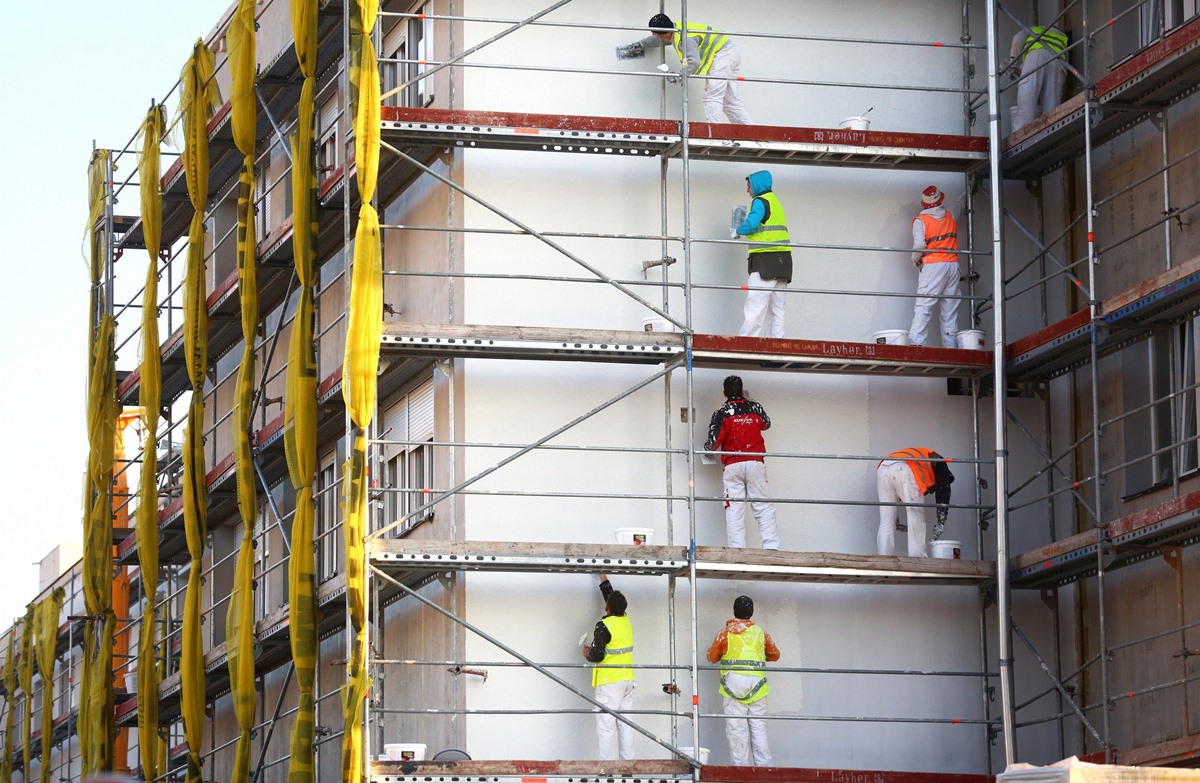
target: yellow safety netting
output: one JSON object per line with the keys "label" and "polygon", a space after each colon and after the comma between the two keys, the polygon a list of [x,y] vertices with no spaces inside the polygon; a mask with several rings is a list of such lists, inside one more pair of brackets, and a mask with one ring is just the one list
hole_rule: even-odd
{"label": "yellow safety netting", "polygon": [[100,286],[101,275],[103,266],[103,255],[100,245],[102,234],[99,229],[99,221],[104,209],[108,169],[109,154],[108,150],[94,150],[89,164],[88,177],[88,193],[89,211],[87,228],[89,255],[89,278],[92,286],[90,300],[88,327],[90,331],[97,322],[103,298],[103,292]]}
{"label": "yellow safety netting", "polygon": [[31,731],[33,694],[32,689],[32,680],[34,668],[34,655],[33,650],[36,633],[36,607],[31,604],[27,608],[23,622],[20,643],[20,655],[17,666],[20,687],[24,695],[24,713],[22,725],[22,753],[24,778],[28,780],[31,758]]}
{"label": "yellow safety netting", "polygon": [[317,47],[317,0],[289,0],[298,63],[304,80],[298,107],[297,130],[291,141],[293,168],[293,256],[299,285],[299,301],[292,327],[285,392],[285,448],[291,481],[296,491],[296,505],[292,525],[292,545],[289,566],[289,609],[290,639],[299,693],[298,706],[290,737],[289,783],[311,783],[315,777],[313,742],[315,730],[314,686],[317,646],[315,614],[315,562],[313,548],[313,484],[316,465],[316,368],[313,337],[316,235],[317,231],[315,159],[314,137]]}
{"label": "yellow safety netting", "polygon": [[[41,750],[40,783],[49,783],[51,767],[49,762],[52,744],[53,722],[54,670],[55,666],[59,619],[65,592],[59,587],[36,606],[37,628],[36,651],[37,666],[42,682]],[[26,768],[26,780],[30,779]]]}
{"label": "yellow safety netting", "polygon": [[113,693],[111,665],[103,659],[106,648],[111,662],[113,624],[112,599],[112,546],[111,491],[117,411],[115,371],[115,320],[109,315],[99,320],[92,346],[88,385],[88,404],[87,413],[89,453],[85,498],[83,574],[85,609],[88,619],[85,634],[85,649],[81,687],[80,739],[84,775],[111,768],[114,749]]}
{"label": "yellow safety netting", "polygon": [[378,0],[359,0],[357,18],[352,20],[353,28],[350,77],[355,136],[356,174],[362,203],[356,232],[343,375],[343,395],[355,429],[353,447],[345,468],[343,531],[346,551],[347,603],[354,640],[347,663],[346,682],[342,690],[344,726],[342,758],[342,782],[356,783],[364,777],[361,722],[363,701],[370,684],[366,671],[367,658],[364,543],[367,509],[366,486],[367,477],[365,432],[372,419],[376,405],[377,375],[382,325],[383,285],[379,217],[371,202],[375,194],[380,148],[380,75],[372,35],[378,12]]}
{"label": "yellow safety netting", "polygon": [[3,676],[2,680],[5,692],[5,700],[7,708],[5,712],[5,728],[3,746],[3,756],[0,760],[0,783],[11,783],[12,779],[13,736],[17,681],[15,661],[14,639],[16,634],[14,626],[8,633],[8,648],[3,670]]}
{"label": "yellow safety netting", "polygon": [[142,617],[137,662],[138,733],[140,763],[146,780],[157,779],[159,772],[158,679],[157,652],[157,593],[159,564],[157,462],[157,432],[161,399],[161,364],[158,323],[158,264],[161,240],[160,144],[165,132],[166,118],[165,106],[150,107],[144,120],[141,132],[142,145],[138,160],[142,225],[148,256],[148,262],[143,299],[141,334],[141,359],[139,367],[139,404],[146,437],[139,480],[138,501],[135,520],[139,566],[146,602]]}
{"label": "yellow safety netting", "polygon": [[253,576],[254,560],[253,537],[257,512],[257,500],[250,437],[255,367],[255,339],[259,317],[255,252],[252,229],[256,108],[254,89],[256,62],[255,0],[239,0],[227,33],[231,81],[230,96],[234,142],[244,159],[238,189],[236,248],[244,348],[236,383],[233,416],[233,432],[238,505],[243,529],[226,623],[226,631],[229,648],[228,668],[235,718],[240,729],[230,778],[231,783],[246,783],[249,779],[251,743],[255,706]]}
{"label": "yellow safety netting", "polygon": [[187,260],[184,283],[184,335],[185,355],[192,391],[184,440],[182,493],[185,534],[190,561],[183,619],[180,664],[181,686],[181,710],[187,747],[186,783],[198,783],[201,779],[201,753],[204,727],[205,675],[201,634],[201,571],[207,524],[207,497],[205,464],[203,448],[204,405],[203,390],[207,368],[207,304],[203,238],[204,206],[208,196],[209,149],[207,123],[221,100],[213,77],[214,55],[202,41],[198,39],[182,75],[183,89],[181,103],[185,141],[183,157],[188,193],[194,212],[189,230]]}

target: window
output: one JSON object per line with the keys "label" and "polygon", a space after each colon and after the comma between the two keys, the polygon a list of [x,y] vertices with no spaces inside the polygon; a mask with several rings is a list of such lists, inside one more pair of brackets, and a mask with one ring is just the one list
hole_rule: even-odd
{"label": "window", "polygon": [[[1196,17],[1200,2],[1196,0],[1116,0],[1113,4],[1113,16],[1129,11],[1119,18],[1113,26],[1113,53],[1114,63],[1118,63],[1147,47],[1175,28]],[[1136,10],[1128,11],[1136,6]]]}
{"label": "window", "polygon": [[434,405],[433,384],[431,380],[425,382],[405,396],[386,413],[385,421],[388,431],[384,438],[389,442],[384,451],[383,512],[382,524],[386,526],[400,520],[406,521],[391,532],[395,536],[401,536],[420,523],[434,518],[431,508],[412,518],[405,519],[432,498],[433,464]]}
{"label": "window", "polygon": [[1130,463],[1125,471],[1125,498],[1170,484],[1175,478],[1194,472],[1200,465],[1196,436],[1200,431],[1195,386],[1200,319],[1192,319],[1174,327],[1157,332],[1148,341],[1134,345],[1121,353],[1126,410],[1145,407],[1124,419],[1125,462]]}
{"label": "window", "polygon": [[[427,18],[402,17],[384,34],[381,69],[383,76],[383,90],[385,94],[416,78],[425,71],[432,52],[432,20]],[[382,105],[393,106],[426,107],[432,102],[433,96],[428,91],[428,82],[424,79],[418,79],[401,91],[385,98]],[[412,8],[411,14],[425,14],[430,12],[430,3],[420,3]]]}
{"label": "window", "polygon": [[340,489],[335,483],[334,455],[329,455],[327,464],[320,470],[316,487],[319,494],[316,500],[316,515],[315,526],[318,539],[317,576],[319,582],[323,582],[339,574],[342,562],[342,535],[338,513]]}
{"label": "window", "polygon": [[338,172],[341,162],[338,133],[340,110],[339,95],[336,93],[322,103],[318,117],[317,136],[317,179],[320,184]]}

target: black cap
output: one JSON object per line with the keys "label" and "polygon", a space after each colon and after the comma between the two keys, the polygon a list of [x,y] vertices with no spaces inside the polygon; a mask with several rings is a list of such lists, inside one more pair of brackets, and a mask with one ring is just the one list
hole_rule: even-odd
{"label": "black cap", "polygon": [[754,610],[753,600],[749,596],[741,595],[735,599],[733,606],[734,614],[735,618],[740,619],[748,619],[752,617]]}
{"label": "black cap", "polygon": [[655,15],[649,20],[648,25],[649,29],[654,32],[662,32],[673,31],[675,26],[674,22],[666,15],[661,13]]}

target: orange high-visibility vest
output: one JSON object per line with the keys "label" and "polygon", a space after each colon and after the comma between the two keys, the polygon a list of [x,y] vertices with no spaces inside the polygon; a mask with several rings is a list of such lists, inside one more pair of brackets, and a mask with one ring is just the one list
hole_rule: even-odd
{"label": "orange high-visibility vest", "polygon": [[904,461],[913,472],[918,488],[924,495],[936,482],[934,474],[933,463],[929,461],[911,461],[915,460],[921,460],[940,459],[933,456],[935,452],[928,448],[913,447],[888,454],[886,460]]}
{"label": "orange high-visibility vest", "polygon": [[957,234],[957,226],[954,218],[949,211],[945,211],[944,217],[940,220],[925,214],[919,214],[917,218],[924,224],[925,230],[926,252],[921,259],[922,263],[957,262],[958,258],[957,254],[937,251],[953,250],[958,251]]}

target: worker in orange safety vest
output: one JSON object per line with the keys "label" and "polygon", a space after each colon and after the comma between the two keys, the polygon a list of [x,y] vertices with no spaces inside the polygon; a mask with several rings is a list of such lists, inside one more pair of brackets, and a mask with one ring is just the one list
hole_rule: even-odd
{"label": "worker in orange safety vest", "polygon": [[929,185],[922,193],[921,201],[924,208],[912,222],[913,253],[912,260],[918,271],[917,297],[908,337],[910,345],[923,346],[926,342],[927,330],[934,306],[940,306],[942,340],[945,347],[956,347],[958,299],[941,297],[957,297],[959,280],[957,228],[953,215],[942,206],[946,195],[935,186]]}
{"label": "worker in orange safety vest", "polygon": [[910,447],[890,454],[877,465],[877,488],[880,505],[880,521],[877,538],[878,555],[894,555],[899,506],[894,504],[907,504],[908,557],[927,557],[926,524],[922,497],[934,493],[937,512],[933,541],[941,537],[948,516],[951,488],[954,478],[947,464],[948,460],[929,448]]}

